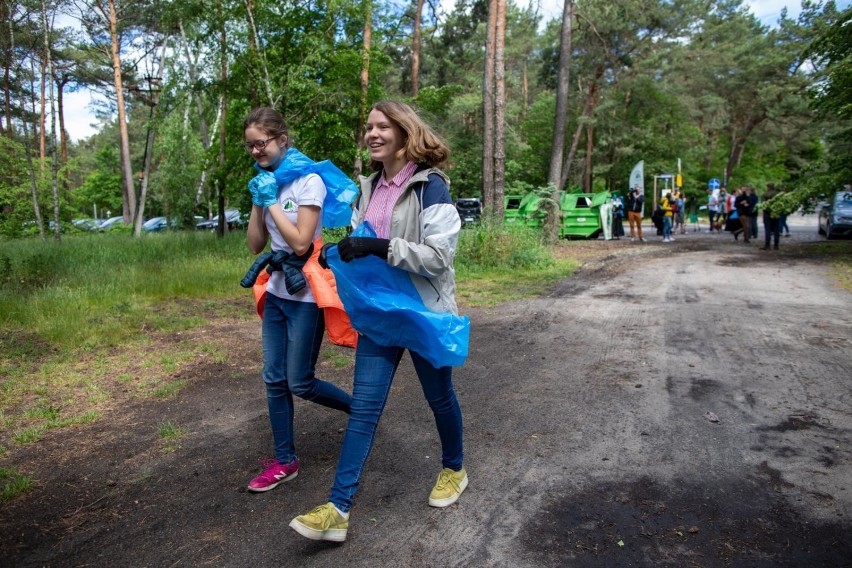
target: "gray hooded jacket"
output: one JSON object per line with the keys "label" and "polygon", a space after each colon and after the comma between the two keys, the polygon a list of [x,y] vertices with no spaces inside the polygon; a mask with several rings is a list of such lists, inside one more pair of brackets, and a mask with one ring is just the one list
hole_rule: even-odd
{"label": "gray hooded jacket", "polygon": [[[450,196],[448,177],[441,170],[422,165],[407,182],[404,192],[394,206],[391,219],[390,242],[387,261],[390,265],[407,271],[425,306],[432,311],[458,313],[455,297],[455,278],[453,264],[461,223],[460,218]],[[375,185],[381,174],[380,170],[369,176],[360,178],[361,192],[352,214],[352,228],[357,227],[363,220]]]}

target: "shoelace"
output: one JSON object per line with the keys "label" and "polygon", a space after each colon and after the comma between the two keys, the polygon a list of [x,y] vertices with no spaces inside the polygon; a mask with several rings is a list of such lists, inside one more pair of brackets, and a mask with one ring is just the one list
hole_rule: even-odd
{"label": "shoelace", "polygon": [[448,485],[452,484],[455,485],[451,475],[448,471],[443,471],[439,474],[439,478],[436,487],[439,489],[444,489]]}
{"label": "shoelace", "polygon": [[323,529],[327,529],[331,526],[333,519],[332,511],[328,505],[320,505],[310,512],[306,517],[315,516],[318,522]]}

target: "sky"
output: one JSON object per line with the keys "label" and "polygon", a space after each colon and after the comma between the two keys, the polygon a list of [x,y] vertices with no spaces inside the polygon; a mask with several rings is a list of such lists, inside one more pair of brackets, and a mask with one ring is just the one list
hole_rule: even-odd
{"label": "sky", "polygon": [[[88,137],[97,131],[97,122],[91,110],[94,94],[85,89],[77,92],[64,94],[66,128],[71,139],[75,141]],[[765,25],[771,26],[775,24],[785,6],[788,8],[788,17],[796,18],[800,11],[800,0],[749,0],[745,2],[751,9],[752,13]],[[546,19],[559,18],[565,0],[541,0],[542,12]],[[454,0],[441,0],[441,6],[448,11],[454,4]],[[840,0],[836,3],[839,9],[843,9],[848,6],[851,0]],[[524,0],[516,0],[520,3]]]}

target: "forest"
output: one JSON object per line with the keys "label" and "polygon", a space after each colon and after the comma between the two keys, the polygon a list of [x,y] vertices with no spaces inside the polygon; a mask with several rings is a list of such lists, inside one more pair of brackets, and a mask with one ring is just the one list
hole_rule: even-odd
{"label": "forest", "polygon": [[[328,159],[354,178],[366,167],[361,131],[370,105],[386,97],[410,102],[449,144],[452,159],[447,166],[453,197],[483,197],[487,212],[500,221],[503,195],[533,192],[625,190],[634,164],[643,159],[646,177],[681,170],[684,193],[697,205],[713,177],[732,187],[751,185],[761,190],[769,181],[786,187],[791,204],[809,206],[852,179],[852,8],[805,0],[795,19],[783,12],[772,26],[762,24],[741,0],[565,0],[562,17],[546,21],[537,3],[522,5],[504,0],[458,0],[449,8],[432,1],[326,0],[41,0],[0,0],[3,80],[0,131],[0,239],[34,235],[57,240],[73,218],[122,215],[138,236],[141,221],[159,215],[191,222],[195,216],[208,218],[229,208],[250,210],[247,182],[254,172],[243,146],[242,122],[252,107],[273,106],[284,114],[296,147],[316,161]],[[101,94],[106,102],[96,109],[99,122],[96,134],[73,142],[65,127],[65,96],[83,88]]]}

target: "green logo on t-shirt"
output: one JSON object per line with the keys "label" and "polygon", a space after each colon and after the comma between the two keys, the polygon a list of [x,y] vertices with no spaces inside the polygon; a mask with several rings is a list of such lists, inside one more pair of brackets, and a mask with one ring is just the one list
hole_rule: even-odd
{"label": "green logo on t-shirt", "polygon": [[288,198],[284,204],[282,208],[284,212],[291,213],[296,212],[298,208],[297,204],[291,199]]}

